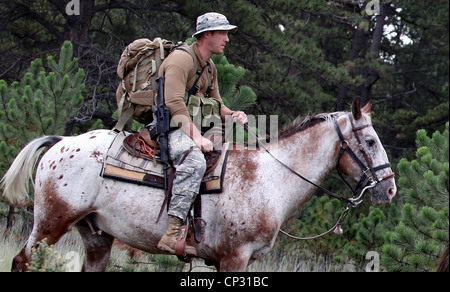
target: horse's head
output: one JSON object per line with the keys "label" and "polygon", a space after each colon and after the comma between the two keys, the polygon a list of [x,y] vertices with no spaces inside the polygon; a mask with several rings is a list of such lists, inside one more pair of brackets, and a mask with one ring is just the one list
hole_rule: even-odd
{"label": "horse's head", "polygon": [[393,173],[385,150],[376,132],[372,126],[370,114],[371,106],[370,102],[363,108],[360,107],[360,101],[358,98],[353,101],[352,114],[341,116],[336,123],[338,133],[340,132],[339,170],[354,180],[358,185],[357,189],[361,189],[365,186],[372,186],[369,190],[373,204],[389,204],[395,195],[397,190]]}

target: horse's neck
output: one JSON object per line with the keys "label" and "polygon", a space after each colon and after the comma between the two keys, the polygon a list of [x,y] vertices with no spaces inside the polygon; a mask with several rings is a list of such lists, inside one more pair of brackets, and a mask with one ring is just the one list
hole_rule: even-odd
{"label": "horse's neck", "polygon": [[[261,186],[258,194],[253,194],[259,197],[258,200],[264,199],[272,202],[276,207],[281,220],[283,221],[302,206],[312,195],[317,188],[305,181],[291,172],[279,162],[272,157],[263,149],[247,151],[235,158],[240,160],[242,173],[249,172],[258,179],[254,183],[262,185]],[[281,161],[294,170],[303,176],[316,184],[320,184],[335,165],[335,157],[337,136],[332,125],[328,123],[324,122],[312,128],[278,141],[278,147],[273,147],[276,145],[269,145],[270,152]],[[251,196],[252,194],[242,194]]]}
{"label": "horse's neck", "polygon": [[289,137],[279,141],[279,147],[280,156],[288,157],[287,163],[293,167],[298,172],[313,182],[321,182],[336,163],[335,159],[336,149],[335,145],[337,145],[338,137],[332,124],[328,122],[324,122],[302,132],[297,133]]}

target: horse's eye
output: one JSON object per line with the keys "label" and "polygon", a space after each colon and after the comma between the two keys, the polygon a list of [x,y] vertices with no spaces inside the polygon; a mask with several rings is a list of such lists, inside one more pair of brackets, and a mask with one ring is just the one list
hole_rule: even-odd
{"label": "horse's eye", "polygon": [[366,140],[366,142],[369,147],[373,147],[376,143],[376,141],[372,139],[368,139],[370,140]]}

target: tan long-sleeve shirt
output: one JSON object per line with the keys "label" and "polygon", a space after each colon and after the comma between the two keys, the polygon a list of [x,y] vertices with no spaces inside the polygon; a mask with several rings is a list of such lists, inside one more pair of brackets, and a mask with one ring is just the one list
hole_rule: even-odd
{"label": "tan long-sleeve shirt", "polygon": [[[185,94],[193,85],[197,77],[197,68],[193,69],[195,63],[191,55],[187,52],[180,49],[173,52],[163,62],[159,70],[159,76],[165,76],[165,101],[166,105],[169,109],[172,118],[180,115],[186,117],[191,121],[189,113],[184,100]],[[196,43],[195,42],[192,46],[197,58],[197,62],[199,69],[207,66],[211,66],[211,90],[209,96],[218,99],[223,107],[223,102],[219,93],[217,77],[217,70],[212,60],[211,59],[206,62],[201,56]],[[206,67],[197,85],[200,88],[196,94],[198,96],[204,96],[207,90],[209,84],[208,71]]]}

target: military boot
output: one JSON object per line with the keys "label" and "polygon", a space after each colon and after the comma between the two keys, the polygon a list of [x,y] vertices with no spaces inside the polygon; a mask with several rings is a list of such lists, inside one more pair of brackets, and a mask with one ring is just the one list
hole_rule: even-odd
{"label": "military boot", "polygon": [[[169,216],[169,226],[166,232],[163,236],[158,244],[158,248],[165,251],[172,253],[170,254],[175,254],[175,249],[182,222],[179,218]],[[186,245],[188,244],[186,242],[185,250],[186,254],[196,256],[197,254],[195,247]]]}

